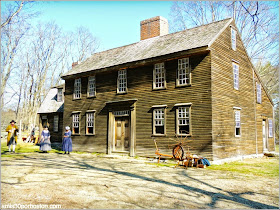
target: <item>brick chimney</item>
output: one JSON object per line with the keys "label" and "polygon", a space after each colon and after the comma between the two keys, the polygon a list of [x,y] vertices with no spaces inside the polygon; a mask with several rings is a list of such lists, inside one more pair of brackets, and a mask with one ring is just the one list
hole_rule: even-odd
{"label": "brick chimney", "polygon": [[141,30],[141,40],[142,40],[158,36],[160,36],[168,34],[169,32],[168,33],[169,28],[167,19],[164,18],[160,16],[157,16],[152,18],[144,20],[140,22]]}

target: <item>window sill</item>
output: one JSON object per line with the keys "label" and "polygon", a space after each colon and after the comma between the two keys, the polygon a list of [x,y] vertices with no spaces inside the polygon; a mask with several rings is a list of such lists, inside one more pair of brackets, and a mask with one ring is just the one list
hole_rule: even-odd
{"label": "window sill", "polygon": [[79,98],[73,99],[75,98],[71,99],[74,101],[75,100],[81,100],[81,98]]}
{"label": "window sill", "polygon": [[185,84],[183,85],[176,85],[176,88],[189,87],[193,86],[190,84]]}
{"label": "window sill", "polygon": [[168,88],[165,87],[163,88],[155,88],[151,89],[154,91],[165,90]]}
{"label": "window sill", "polygon": [[235,137],[240,138],[242,136],[240,135],[235,135]]}
{"label": "window sill", "polygon": [[168,135],[164,134],[152,134],[151,137],[166,137]]}
{"label": "window sill", "polygon": [[95,96],[87,96],[88,99],[95,98],[97,97]]}
{"label": "window sill", "polygon": [[124,95],[128,93],[129,92],[117,92],[116,95]]}
{"label": "window sill", "polygon": [[176,134],[175,137],[191,137],[193,135],[191,134]]}

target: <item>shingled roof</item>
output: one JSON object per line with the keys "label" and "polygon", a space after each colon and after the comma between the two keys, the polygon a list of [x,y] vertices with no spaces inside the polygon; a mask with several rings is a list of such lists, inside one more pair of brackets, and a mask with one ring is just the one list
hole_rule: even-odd
{"label": "shingled roof", "polygon": [[57,88],[55,87],[53,88],[51,88],[43,102],[40,108],[39,109],[38,114],[47,113],[63,112],[64,110],[64,102],[57,102]]}
{"label": "shingled roof", "polygon": [[96,70],[111,67],[122,64],[129,63],[165,55],[187,50],[201,47],[208,46],[213,42],[221,32],[227,26],[232,22],[232,17],[227,19],[223,20],[204,25],[197,27],[174,33],[168,34],[163,36],[159,36],[143,40],[136,43],[124,46],[93,54],[93,55],[80,64],[75,66],[69,71],[62,76],[62,78],[72,75],[78,74],[84,72]]}

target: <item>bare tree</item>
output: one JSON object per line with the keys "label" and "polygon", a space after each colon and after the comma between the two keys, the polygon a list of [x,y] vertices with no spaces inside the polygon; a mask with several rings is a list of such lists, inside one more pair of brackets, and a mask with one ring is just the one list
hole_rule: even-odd
{"label": "bare tree", "polygon": [[173,31],[183,30],[192,27],[209,23],[230,17],[234,18],[237,26],[242,37],[244,44],[248,51],[249,55],[253,61],[257,62],[257,60],[268,58],[274,63],[279,60],[279,55],[272,52],[278,51],[279,41],[279,24],[277,15],[272,11],[279,6],[277,2],[247,1],[177,1],[174,2],[170,12],[171,18],[171,27]]}

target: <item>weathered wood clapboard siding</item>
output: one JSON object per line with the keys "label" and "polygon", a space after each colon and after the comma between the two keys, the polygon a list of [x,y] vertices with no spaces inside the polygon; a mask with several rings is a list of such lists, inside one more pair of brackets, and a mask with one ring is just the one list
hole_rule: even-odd
{"label": "weathered wood clapboard siding", "polygon": [[[237,50],[235,51],[231,49],[231,26],[237,29],[233,21],[230,27],[229,25],[226,29],[210,47],[211,49],[211,64],[212,94],[212,112],[213,118],[212,122],[213,136],[213,158],[215,159],[226,158],[239,155],[256,154],[256,141],[255,108],[255,98],[253,79],[253,70],[248,59],[249,59],[243,46],[240,38],[237,34]],[[241,137],[235,137],[235,119],[233,107],[241,107]],[[237,61],[239,66],[239,90],[234,90],[233,69],[232,64],[233,60]],[[272,109],[266,106],[268,114],[272,115]],[[262,132],[258,125],[258,135]]]}
{"label": "weathered wood clapboard siding", "polygon": [[[51,113],[39,114],[39,130],[40,136],[43,129],[41,117],[43,116],[41,115],[47,116],[48,121],[48,125],[51,137],[51,142],[55,142],[60,143],[62,142],[62,137],[64,133],[63,122],[63,113],[61,112],[57,112],[59,113]],[[57,115],[59,116],[58,132],[54,132],[53,128],[54,124],[54,116]]]}
{"label": "weathered wood clapboard siding", "polygon": [[[128,85],[128,93],[123,95],[116,94],[117,78],[117,69],[105,72],[96,73],[96,87],[97,93],[96,98],[86,98],[87,84],[87,77],[82,77],[82,100],[72,100],[74,83],[74,79],[66,79],[65,84],[66,89],[65,93],[64,126],[68,125],[72,126],[72,120],[71,115],[73,111],[81,111],[81,124],[80,135],[73,137],[73,146],[75,150],[80,150],[94,152],[107,152],[107,132],[108,116],[105,103],[109,101],[114,101],[132,99],[138,99],[136,103],[136,155],[147,156],[154,156],[155,148],[152,136],[152,105],[167,105],[166,116],[166,137],[155,137],[162,152],[171,153],[167,146],[174,143],[170,138],[176,140],[175,133],[175,112],[174,105],[177,103],[192,103],[191,111],[192,137],[188,138],[194,140],[190,144],[192,152],[212,159],[212,139],[211,134],[212,128],[211,117],[211,91],[210,68],[210,55],[206,53],[203,55],[190,56],[190,62],[192,69],[192,87],[176,87],[176,83],[177,59],[171,60],[165,62],[167,87],[166,90],[153,90],[153,64],[127,69]],[[95,126],[96,136],[85,136],[85,114],[87,110],[96,110]]]}
{"label": "weathered wood clapboard siding", "polygon": [[[263,87],[261,87],[261,103],[256,103],[256,116],[257,122],[256,120],[257,136],[257,141],[258,153],[262,153],[264,148],[263,147],[263,140],[262,125],[262,121],[265,120],[266,120],[267,132],[268,134],[268,119],[273,119],[273,114],[272,112],[273,108],[271,103]],[[269,137],[267,134],[268,140],[268,150],[271,151],[275,151],[274,136],[273,137]],[[260,81],[255,72],[254,74],[255,82],[256,83],[260,84]],[[255,92],[256,90],[256,85],[255,83],[255,85]],[[257,101],[257,96],[255,96],[256,98]],[[274,132],[274,127],[273,130]]]}

